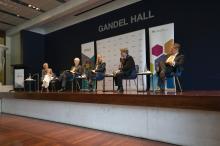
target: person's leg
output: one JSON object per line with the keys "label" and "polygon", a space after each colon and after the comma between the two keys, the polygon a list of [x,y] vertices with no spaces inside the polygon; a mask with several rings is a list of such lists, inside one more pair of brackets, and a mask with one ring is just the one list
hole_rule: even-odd
{"label": "person's leg", "polygon": [[59,81],[61,81],[61,89],[59,91],[61,92],[66,90],[67,77],[69,73],[65,71],[65,72],[62,73],[59,78]]}
{"label": "person's leg", "polygon": [[44,85],[47,91],[48,93],[49,91],[49,85],[51,80],[51,76],[47,75],[46,75],[44,80],[45,84],[46,85]]}
{"label": "person's leg", "polygon": [[166,74],[165,76],[166,70],[166,66],[164,62],[160,62],[158,66],[158,71],[157,69],[158,77],[158,86],[161,90],[162,89],[164,88],[165,80]]}
{"label": "person's leg", "polygon": [[61,88],[65,90],[66,88],[67,77],[66,73],[65,73],[62,80],[61,84]]}
{"label": "person's leg", "polygon": [[116,78],[115,79],[117,80],[118,90],[119,92],[123,92],[123,86],[122,81],[124,74],[123,72],[120,72],[116,74]]}
{"label": "person's leg", "polygon": [[94,81],[96,81],[103,80],[105,76],[104,73],[100,73],[98,72],[94,74],[93,73],[89,81],[90,89],[90,91],[93,91],[93,85]]}
{"label": "person's leg", "polygon": [[88,71],[88,77],[87,75],[88,81],[88,89],[89,91],[93,91],[93,81],[95,77],[96,74],[95,74],[90,71],[89,73]]}
{"label": "person's leg", "polygon": [[58,79],[59,81],[60,82],[61,82],[64,76],[65,72],[65,71],[61,73]]}
{"label": "person's leg", "polygon": [[119,86],[118,85],[117,73],[113,78],[115,85],[115,86]]}
{"label": "person's leg", "polygon": [[88,87],[89,91],[93,91],[93,79],[91,77],[88,81],[89,89]]}

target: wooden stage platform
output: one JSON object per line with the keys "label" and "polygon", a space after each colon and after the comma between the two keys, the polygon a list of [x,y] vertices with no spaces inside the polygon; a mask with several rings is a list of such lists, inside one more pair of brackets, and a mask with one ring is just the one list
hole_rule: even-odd
{"label": "wooden stage platform", "polygon": [[0,98],[6,98],[27,99],[38,100],[61,101],[75,102],[88,103],[107,104],[118,105],[142,106],[151,107],[175,108],[186,109],[192,109],[212,111],[220,111],[220,91],[188,91],[181,93],[159,93],[147,92],[143,93],[131,92],[126,92],[122,94],[111,92],[103,92],[99,91],[97,92],[73,92],[75,93],[69,92],[64,92],[60,93],[56,92],[45,93],[33,92],[22,92],[4,93],[0,93]]}
{"label": "wooden stage platform", "polygon": [[0,109],[2,114],[10,114],[34,118],[51,121],[104,131],[131,136],[159,141],[169,143],[180,145],[199,145],[203,146],[208,145],[220,146],[220,137],[219,135],[220,127],[216,126],[220,121],[220,91],[186,91],[182,93],[170,93],[166,94],[149,92],[145,93],[129,92],[122,94],[111,92],[102,92],[98,91],[93,93],[85,92],[66,92],[62,93],[54,92],[47,93],[29,92],[22,92],[0,93]]}

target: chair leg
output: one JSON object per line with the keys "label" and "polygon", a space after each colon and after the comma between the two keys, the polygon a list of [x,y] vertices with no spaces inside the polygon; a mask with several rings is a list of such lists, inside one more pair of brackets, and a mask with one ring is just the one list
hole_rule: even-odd
{"label": "chair leg", "polygon": [[127,79],[126,81],[126,93],[127,91]]}
{"label": "chair leg", "polygon": [[78,81],[79,80],[75,79],[76,89],[77,92],[77,87],[80,91],[80,86]]}
{"label": "chair leg", "polygon": [[[164,85],[164,90],[167,91],[168,91],[167,84],[168,84],[167,79],[166,77]],[[174,90],[176,93],[176,84],[175,77],[173,75],[173,80]]]}
{"label": "chair leg", "polygon": [[175,76],[173,76],[173,81],[175,93],[177,91],[176,84]]}
{"label": "chair leg", "polygon": [[73,81],[74,83],[73,79],[71,83],[72,83],[71,85],[71,89],[73,93],[73,83]]}
{"label": "chair leg", "polygon": [[167,85],[167,78],[165,78],[164,85],[164,90],[167,91],[168,90]]}
{"label": "chair leg", "polygon": [[176,75],[176,79],[181,92],[183,91],[182,88],[181,84],[180,83],[179,79]]}
{"label": "chair leg", "polygon": [[134,82],[137,89],[137,93],[138,91],[138,84],[136,83],[136,79],[134,79]]}
{"label": "chair leg", "polygon": [[96,93],[98,91],[97,88],[97,80],[94,80],[95,87],[94,85],[95,89]]}
{"label": "chair leg", "polygon": [[103,80],[103,92],[105,92],[105,77]]}

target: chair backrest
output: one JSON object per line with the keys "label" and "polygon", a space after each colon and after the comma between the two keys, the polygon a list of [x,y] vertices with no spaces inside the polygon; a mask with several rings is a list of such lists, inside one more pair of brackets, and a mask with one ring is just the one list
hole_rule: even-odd
{"label": "chair backrest", "polygon": [[183,71],[184,70],[179,69],[181,68],[176,68],[175,75],[176,76],[181,76]]}
{"label": "chair backrest", "polygon": [[139,66],[137,65],[135,65],[135,70],[133,69],[130,76],[129,75],[128,79],[136,79],[137,78],[137,74],[139,71]]}
{"label": "chair backrest", "polygon": [[136,74],[137,73],[139,73],[139,65],[135,65]]}

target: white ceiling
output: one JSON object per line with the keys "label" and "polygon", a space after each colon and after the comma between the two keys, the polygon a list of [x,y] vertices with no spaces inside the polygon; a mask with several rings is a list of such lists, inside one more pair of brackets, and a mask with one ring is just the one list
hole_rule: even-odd
{"label": "white ceiling", "polygon": [[[13,27],[25,22],[44,13],[61,5],[65,3],[65,1],[70,1],[68,0],[25,0],[0,0],[0,30],[7,30],[13,28]],[[30,4],[41,9],[43,11],[38,11],[35,9],[28,7],[29,3]]]}
{"label": "white ceiling", "polygon": [[79,9],[74,9],[76,10],[66,15],[64,16],[66,17],[62,17],[58,19],[56,19],[47,23],[42,24],[41,27],[44,28],[48,28],[55,24],[56,22],[56,24],[68,21],[68,20],[73,19],[86,12],[88,12],[88,10],[92,10],[94,8],[98,8],[96,7],[101,6],[108,3],[109,2],[113,1],[111,0],[96,0],[96,2],[93,0],[93,1],[91,0],[89,1],[85,4],[80,6],[80,7],[77,8]]}
{"label": "white ceiling", "polygon": [[[97,16],[120,8],[139,1],[141,0],[0,0],[0,30],[4,30],[8,36],[15,34],[20,31],[25,29],[27,30],[34,31],[39,33],[46,34],[55,31],[64,27],[72,25],[80,22]],[[33,9],[28,6],[30,4],[33,6],[38,7],[40,10]]]}

